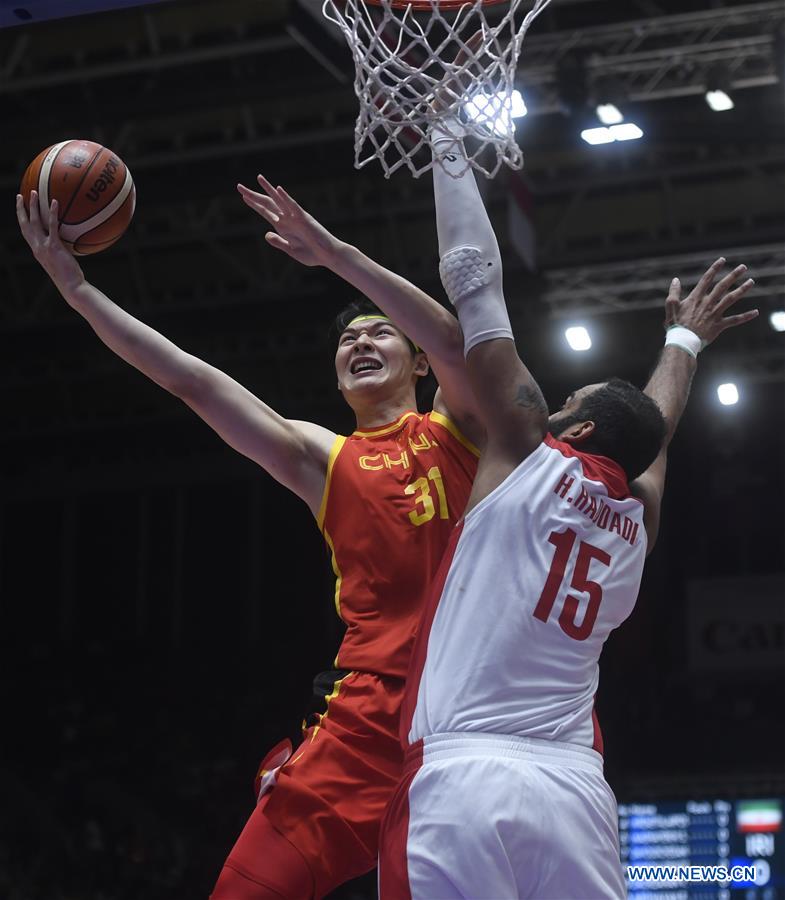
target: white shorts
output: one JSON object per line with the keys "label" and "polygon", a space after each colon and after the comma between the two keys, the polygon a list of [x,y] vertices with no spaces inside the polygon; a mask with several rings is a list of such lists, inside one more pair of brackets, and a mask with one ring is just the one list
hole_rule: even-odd
{"label": "white shorts", "polygon": [[381,900],[444,900],[463,897],[475,900],[512,900],[519,897],[535,900],[589,900],[627,897],[620,859],[616,800],[602,774],[602,757],[591,749],[551,741],[474,733],[431,735],[409,748],[403,778],[385,816],[381,837],[379,887]]}

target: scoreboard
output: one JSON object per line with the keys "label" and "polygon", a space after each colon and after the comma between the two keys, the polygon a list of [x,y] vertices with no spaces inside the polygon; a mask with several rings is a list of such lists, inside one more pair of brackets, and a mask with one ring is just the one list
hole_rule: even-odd
{"label": "scoreboard", "polygon": [[624,803],[619,805],[619,822],[621,857],[627,875],[628,897],[642,900],[785,900],[785,834],[783,830],[782,814],[785,798],[754,800],[704,800],[679,803]]}

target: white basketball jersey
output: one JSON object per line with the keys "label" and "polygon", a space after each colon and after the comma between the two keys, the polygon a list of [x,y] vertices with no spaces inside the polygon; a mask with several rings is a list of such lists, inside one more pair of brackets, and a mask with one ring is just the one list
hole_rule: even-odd
{"label": "white basketball jersey", "polygon": [[498,487],[471,510],[456,531],[437,579],[417,638],[402,719],[402,735],[409,744],[435,733],[479,732],[530,737],[572,743],[602,751],[601,738],[592,709],[599,676],[598,662],[605,639],[632,611],[639,588],[646,550],[642,503],[630,495],[622,468],[607,458],[583,454],[549,437]]}

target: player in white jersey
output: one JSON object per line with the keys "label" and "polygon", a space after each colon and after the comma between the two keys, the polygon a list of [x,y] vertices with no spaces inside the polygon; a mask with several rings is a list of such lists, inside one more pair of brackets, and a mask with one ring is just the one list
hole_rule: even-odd
{"label": "player in white jersey", "polygon": [[[724,317],[725,311],[751,288],[751,280],[732,288],[746,269],[742,265],[714,284],[725,260],[717,260],[684,302],[675,278],[665,307],[672,325],[658,366],[644,393],[620,379],[581,388],[550,419],[539,387],[516,353],[504,301],[498,247],[471,172],[455,179],[437,166],[434,175],[443,282],[463,327],[469,374],[487,428],[487,442],[463,522],[457,525],[432,591],[416,643],[402,712],[401,735],[407,754],[406,774],[389,808],[382,831],[379,884],[383,900],[458,898],[563,900],[625,897],[620,861],[615,799],[602,774],[602,739],[593,709],[601,649],[610,632],[625,620],[634,606],[646,557],[656,538],[665,475],[666,449],[683,410],[699,350],[726,328],[751,320],[758,311]],[[454,143],[444,163],[460,172],[464,150],[457,122],[447,122],[434,140]]]}

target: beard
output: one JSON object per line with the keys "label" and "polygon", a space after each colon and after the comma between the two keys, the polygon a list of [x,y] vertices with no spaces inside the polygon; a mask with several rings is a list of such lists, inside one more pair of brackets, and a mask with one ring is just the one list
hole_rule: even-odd
{"label": "beard", "polygon": [[553,437],[557,439],[563,433],[574,425],[587,421],[585,416],[578,413],[571,413],[563,416],[557,413],[549,417],[548,424],[548,428]]}

